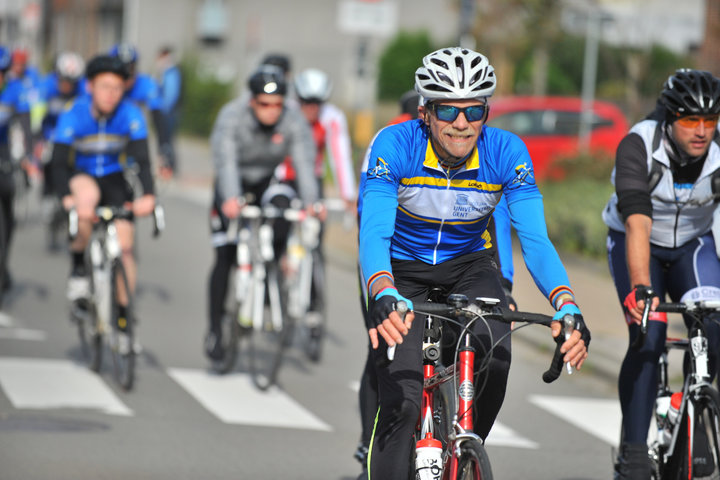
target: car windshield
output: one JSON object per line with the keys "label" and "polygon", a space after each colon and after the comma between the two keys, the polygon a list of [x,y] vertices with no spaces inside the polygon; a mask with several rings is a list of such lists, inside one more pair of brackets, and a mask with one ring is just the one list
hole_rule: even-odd
{"label": "car windshield", "polygon": [[[492,118],[488,125],[510,131],[520,136],[578,135],[580,124],[580,112],[575,112],[552,110],[526,110],[506,113]],[[613,124],[609,121],[593,113],[592,124],[592,129]]]}

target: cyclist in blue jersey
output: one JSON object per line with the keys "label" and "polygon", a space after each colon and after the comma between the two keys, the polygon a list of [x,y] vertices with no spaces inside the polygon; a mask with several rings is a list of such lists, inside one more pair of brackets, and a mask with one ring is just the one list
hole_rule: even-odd
{"label": "cyclist in blue jersey", "polygon": [[[562,346],[565,360],[578,369],[585,360],[590,337],[574,298],[564,267],[547,236],[541,196],[535,184],[531,161],[523,142],[514,134],[485,126],[489,99],[496,87],[495,71],[483,54],[457,47],[441,49],[426,56],[415,74],[415,88],[427,103],[419,110],[423,118],[383,128],[376,136],[370,154],[363,196],[359,251],[362,274],[368,285],[370,336],[378,380],[379,406],[368,462],[369,479],[399,479],[407,475],[411,434],[419,416],[422,391],[422,321],[416,328],[412,311],[403,320],[394,308],[401,299],[412,309],[413,301],[425,301],[431,289],[437,287],[473,298],[481,296],[498,298],[503,306],[507,305],[491,250],[493,240],[487,230],[488,221],[502,194],[507,198],[511,220],[522,244],[525,261],[538,287],[557,311],[556,320],[569,313],[575,317],[577,329]],[[473,328],[475,349],[488,352],[491,338],[501,340],[483,374],[485,387],[477,400],[479,407],[474,431],[484,439],[488,434],[504,399],[510,360],[509,326],[489,320],[488,329],[478,321]],[[394,360],[388,361],[386,349],[396,345]],[[560,321],[551,328],[553,337],[561,333]]]}
{"label": "cyclist in blue jersey", "polygon": [[[73,302],[89,295],[89,281],[84,262],[84,251],[89,241],[96,206],[103,205],[131,208],[135,216],[149,215],[155,207],[154,185],[150,167],[146,125],[141,110],[130,101],[123,100],[124,84],[128,74],[122,62],[115,57],[100,55],[89,61],[86,70],[88,96],[79,97],[71,107],[60,115],[53,138],[52,162],[54,170],[55,190],[62,200],[65,210],[75,208],[78,215],[78,233],[70,246],[72,261],[71,274],[68,284],[68,298]],[[116,220],[116,226],[122,250],[122,260],[127,274],[130,291],[134,290],[136,271],[133,253],[133,224],[127,220]],[[124,177],[121,156],[132,156],[139,167],[139,179],[143,189],[142,195],[134,199],[134,193]],[[122,330],[126,313],[127,297],[120,291],[118,325]]]}
{"label": "cyclist in blue jersey", "polygon": [[[658,106],[651,116],[635,125],[618,146],[613,177],[615,191],[603,212],[603,218],[609,229],[607,245],[609,266],[629,330],[629,345],[633,344],[639,333],[639,324],[646,301],[654,308],[667,296],[674,302],[690,300],[720,300],[720,209],[720,147],[713,141],[720,114],[720,79],[705,71],[681,69],[669,77],[659,97]],[[666,314],[651,312],[645,341],[640,348],[628,348],[618,379],[624,436],[615,470],[615,479],[651,479],[651,469],[646,442],[656,396],[658,359],[663,351],[667,330]],[[716,366],[720,332],[717,322],[705,322],[710,346],[711,365]]]}
{"label": "cyclist in blue jersey", "polygon": [[156,62],[159,72],[158,82],[162,108],[165,118],[166,125],[167,143],[163,148],[163,156],[166,161],[166,166],[161,166],[161,176],[167,178],[177,174],[177,160],[175,154],[174,141],[175,133],[179,124],[183,85],[182,73],[173,56],[173,48],[166,46],[160,49]]}
{"label": "cyclist in blue jersey", "polygon": [[129,75],[125,83],[126,90],[125,98],[147,109],[151,117],[157,138],[157,145],[159,156],[160,167],[162,171],[172,171],[172,166],[170,162],[175,160],[173,146],[168,138],[167,123],[159,88],[157,83],[151,76],[137,72],[137,64],[139,56],[136,48],[126,43],[120,43],[111,48],[108,55],[119,58],[124,63]]}
{"label": "cyclist in blue jersey", "polygon": [[[40,101],[45,104],[45,113],[42,119],[41,128],[43,147],[48,147],[60,114],[69,106],[70,102],[83,92],[83,84],[82,79],[84,75],[85,63],[82,57],[76,52],[67,51],[59,53],[55,60],[53,71],[46,76],[41,85],[40,92]],[[43,148],[44,179],[43,196],[52,195],[53,182],[51,178],[52,170],[48,157],[49,149]]]}
{"label": "cyclist in blue jersey", "polygon": [[[5,252],[1,252],[7,259],[10,245],[15,226],[13,204],[16,188],[13,172],[15,167],[11,156],[9,128],[11,122],[17,120],[22,129],[25,152],[29,152],[31,136],[29,106],[26,93],[20,80],[7,78],[11,63],[11,53],[5,46],[0,46],[0,206],[3,210],[5,221]],[[7,267],[7,260],[5,265],[6,271],[0,273],[1,285],[4,290],[9,289],[12,283]]]}

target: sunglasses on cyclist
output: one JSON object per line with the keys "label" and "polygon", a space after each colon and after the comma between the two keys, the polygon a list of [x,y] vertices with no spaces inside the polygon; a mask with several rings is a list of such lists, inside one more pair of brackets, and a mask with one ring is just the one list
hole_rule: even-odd
{"label": "sunglasses on cyclist", "polygon": [[704,124],[705,128],[712,129],[716,127],[718,123],[718,116],[685,116],[679,117],[676,121],[676,123],[683,127],[688,128],[697,128],[701,122]]}
{"label": "sunglasses on cyclist", "polygon": [[475,105],[464,107],[459,107],[448,105],[431,103],[428,107],[430,111],[434,113],[438,120],[445,122],[452,122],[456,120],[460,113],[464,114],[467,121],[472,122],[483,120],[488,105]]}

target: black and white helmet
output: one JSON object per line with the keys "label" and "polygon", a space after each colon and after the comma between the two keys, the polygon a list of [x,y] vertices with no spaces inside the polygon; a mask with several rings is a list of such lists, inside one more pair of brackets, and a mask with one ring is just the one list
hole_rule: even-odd
{"label": "black and white helmet", "polygon": [[82,57],[77,52],[67,51],[59,54],[56,59],[55,64],[55,71],[58,77],[73,82],[78,81],[83,75],[85,71],[85,63]]}
{"label": "black and white helmet", "polygon": [[497,81],[493,68],[485,56],[472,50],[459,47],[441,49],[431,53],[423,58],[423,66],[417,69],[415,73],[415,90],[428,102],[439,99],[449,99],[453,100],[489,97],[494,93]]}
{"label": "black and white helmet", "polygon": [[308,102],[324,102],[328,100],[330,96],[332,88],[332,83],[328,75],[323,71],[316,69],[306,69],[298,74],[295,78],[294,83],[295,91],[299,99]]}
{"label": "black and white helmet", "polygon": [[707,71],[687,69],[677,69],[675,74],[669,77],[665,83],[659,99],[661,104],[665,107],[667,114],[671,117],[676,117],[692,115],[715,115],[720,114],[720,80]]}

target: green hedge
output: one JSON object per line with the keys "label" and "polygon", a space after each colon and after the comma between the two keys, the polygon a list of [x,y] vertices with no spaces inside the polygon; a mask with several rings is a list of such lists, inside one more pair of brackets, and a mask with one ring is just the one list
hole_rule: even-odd
{"label": "green hedge", "polygon": [[195,136],[208,137],[218,113],[222,106],[233,98],[234,88],[232,83],[222,82],[210,73],[203,73],[196,59],[190,58],[183,61],[180,67],[183,75],[182,114],[179,127],[182,132]]}
{"label": "green hedge", "polygon": [[560,250],[574,252],[602,259],[606,254],[606,246],[607,228],[601,217],[602,211],[614,190],[610,177],[613,165],[612,159],[603,156],[591,155],[582,155],[577,157],[564,159],[556,165],[565,172],[565,178],[561,180],[544,182],[539,185],[544,201],[548,233],[554,245]]}

